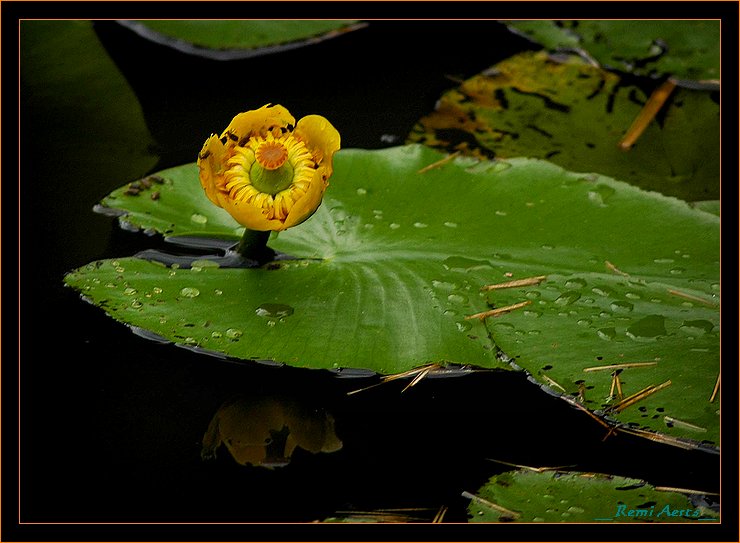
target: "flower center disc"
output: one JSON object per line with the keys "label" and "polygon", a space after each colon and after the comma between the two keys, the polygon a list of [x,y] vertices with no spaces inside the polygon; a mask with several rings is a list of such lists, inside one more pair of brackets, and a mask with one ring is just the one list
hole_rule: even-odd
{"label": "flower center disc", "polygon": [[288,152],[285,146],[281,143],[273,141],[261,143],[256,151],[255,156],[258,163],[266,170],[274,170],[282,166],[288,158]]}

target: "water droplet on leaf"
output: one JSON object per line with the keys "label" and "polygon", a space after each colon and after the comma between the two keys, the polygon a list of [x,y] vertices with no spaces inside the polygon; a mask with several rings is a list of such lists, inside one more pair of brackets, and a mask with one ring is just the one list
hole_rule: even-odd
{"label": "water droplet on leaf", "polygon": [[187,298],[194,298],[198,296],[199,296],[200,292],[197,288],[191,287],[183,287],[180,291],[180,295]]}
{"label": "water droplet on leaf", "polygon": [[581,296],[579,292],[575,291],[566,291],[559,296],[555,301],[555,304],[562,306],[571,304],[577,301]]}
{"label": "water droplet on leaf", "polygon": [[613,340],[616,336],[616,328],[602,328],[597,330],[597,334],[601,339],[608,340]]}
{"label": "water droplet on leaf", "polygon": [[689,321],[684,321],[680,329],[681,330],[691,335],[702,335],[711,332],[714,327],[713,323],[707,320],[693,320]]}
{"label": "water droplet on leaf", "polygon": [[611,309],[616,313],[623,313],[632,311],[634,307],[631,303],[623,301],[615,301],[610,304]]}
{"label": "water droplet on leaf", "polygon": [[436,280],[432,280],[432,284],[434,288],[444,291],[449,292],[457,288],[457,285],[449,282],[442,281]]}
{"label": "water droplet on leaf", "polygon": [[279,319],[287,317],[294,313],[294,308],[288,305],[275,303],[265,303],[257,307],[255,311],[256,314],[261,317],[271,319]]}
{"label": "water droplet on leaf", "polygon": [[453,294],[455,293],[448,295],[447,300],[453,303],[461,304],[464,303],[468,301],[468,298],[459,294]]}
{"label": "water droplet on leaf", "polygon": [[468,321],[460,321],[455,323],[457,328],[460,332],[465,332],[471,329],[472,328],[472,324]]}
{"label": "water droplet on leaf", "polygon": [[588,191],[588,199],[592,202],[602,207],[606,206],[608,201],[616,193],[615,189],[608,185],[603,184],[599,184],[591,190]]}
{"label": "water droplet on leaf", "polygon": [[626,331],[627,335],[633,339],[638,340],[653,340],[660,336],[666,335],[665,322],[665,317],[658,315],[648,315],[629,326]]}

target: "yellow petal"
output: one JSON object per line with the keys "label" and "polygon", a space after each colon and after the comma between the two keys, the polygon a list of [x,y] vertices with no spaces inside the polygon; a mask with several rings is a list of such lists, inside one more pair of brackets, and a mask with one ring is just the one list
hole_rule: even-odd
{"label": "yellow petal", "polygon": [[214,133],[205,142],[201,151],[198,156],[197,162],[199,169],[199,176],[201,184],[209,200],[215,204],[220,205],[219,201],[216,195],[224,184],[224,159],[226,152],[223,144]]}
{"label": "yellow petal", "polygon": [[291,125],[295,125],[295,119],[286,108],[280,105],[274,105],[268,104],[258,109],[240,113],[235,116],[225,131],[221,135],[222,138],[227,136],[232,145],[247,138],[259,135],[265,137],[272,128],[282,128]]}
{"label": "yellow petal", "polygon": [[335,152],[340,149],[341,140],[338,131],[324,117],[317,115],[309,115],[299,120],[294,132],[294,135],[304,143],[312,154],[316,163],[325,163],[328,167],[325,171],[328,179],[333,170],[332,163],[332,158]]}
{"label": "yellow petal", "polygon": [[290,210],[284,224],[284,228],[288,228],[302,223],[314,213],[321,203],[324,191],[329,184],[322,179],[322,172],[321,169],[314,171],[314,176],[310,183],[304,196],[298,199]]}
{"label": "yellow petal", "polygon": [[263,209],[252,202],[234,200],[226,193],[218,192],[219,205],[224,208],[239,224],[249,229],[260,231],[276,231],[283,230],[285,227],[281,221],[272,219],[268,219]]}

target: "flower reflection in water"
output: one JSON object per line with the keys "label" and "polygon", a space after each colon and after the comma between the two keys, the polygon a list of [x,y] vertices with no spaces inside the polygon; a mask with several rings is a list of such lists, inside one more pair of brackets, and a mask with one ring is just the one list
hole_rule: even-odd
{"label": "flower reflection in water", "polygon": [[342,443],[335,433],[335,422],[333,416],[324,409],[300,403],[291,399],[275,397],[240,397],[224,403],[214,416],[203,438],[201,455],[204,460],[214,458],[223,445],[238,464],[273,468],[287,465],[297,447],[312,453],[339,451],[342,447]]}

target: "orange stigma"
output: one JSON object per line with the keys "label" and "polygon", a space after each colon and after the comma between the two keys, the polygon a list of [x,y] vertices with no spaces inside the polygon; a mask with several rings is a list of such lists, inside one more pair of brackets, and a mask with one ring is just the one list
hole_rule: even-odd
{"label": "orange stigma", "polygon": [[260,144],[255,153],[255,157],[258,163],[265,169],[270,170],[274,170],[282,166],[288,158],[288,151],[284,145],[277,141],[268,141]]}

